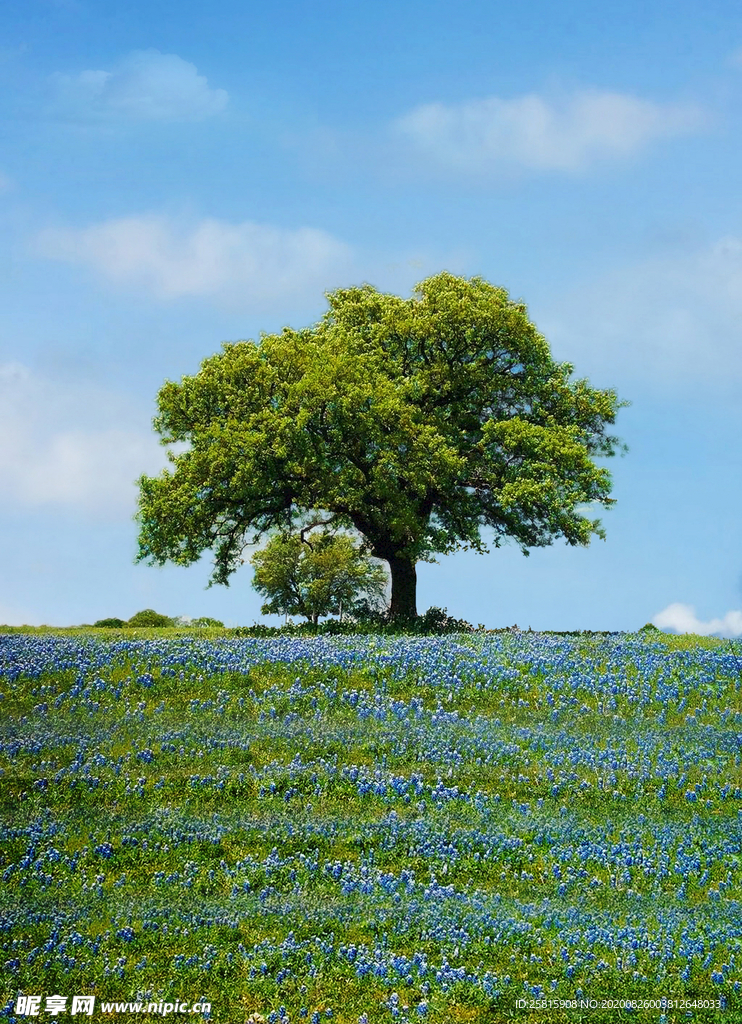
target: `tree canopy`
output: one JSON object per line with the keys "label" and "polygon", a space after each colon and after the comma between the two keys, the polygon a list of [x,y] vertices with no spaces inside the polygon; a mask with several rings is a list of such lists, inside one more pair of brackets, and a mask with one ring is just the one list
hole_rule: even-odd
{"label": "tree canopy", "polygon": [[124,624],[131,627],[170,627],[175,625],[175,619],[156,612],[154,609],[145,609],[136,613]]}
{"label": "tree canopy", "polygon": [[309,517],[321,516],[323,524],[358,531],[372,555],[389,563],[392,581],[391,614],[399,618],[416,614],[416,562],[466,547],[482,553],[511,537],[524,552],[562,538],[570,545],[585,545],[604,532],[588,506],[612,505],[610,472],[594,459],[615,454],[620,444],[608,431],[621,404],[614,391],[593,389],[585,379],[573,379],[571,365],[554,361],[547,342],[530,321],[525,306],[481,278],[464,279],[444,272],[422,282],[407,300],[366,285],[330,292],[328,311],[315,326],[230,344],[203,362],[198,374],[162,385],[154,425],[166,445],[185,441],[187,450],[169,454],[173,468],[140,480],[138,560],[191,565],[208,549],[215,555],[212,582],[225,584],[243,561],[243,550],[271,530],[290,531]]}
{"label": "tree canopy", "polygon": [[347,534],[334,534],[315,530],[306,535],[299,533],[274,535],[264,549],[254,553],[251,559],[254,569],[254,588],[268,599],[261,609],[264,614],[272,613],[303,616],[316,624],[321,615],[353,613],[361,599],[373,605],[383,598],[387,580],[386,572],[378,563],[374,563]]}

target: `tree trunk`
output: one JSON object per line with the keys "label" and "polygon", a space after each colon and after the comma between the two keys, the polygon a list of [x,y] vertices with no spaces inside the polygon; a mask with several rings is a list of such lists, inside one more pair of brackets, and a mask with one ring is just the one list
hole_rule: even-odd
{"label": "tree trunk", "polygon": [[390,568],[392,585],[390,615],[394,619],[414,618],[417,614],[416,605],[416,586],[417,580],[415,562],[405,558],[393,556],[387,559]]}

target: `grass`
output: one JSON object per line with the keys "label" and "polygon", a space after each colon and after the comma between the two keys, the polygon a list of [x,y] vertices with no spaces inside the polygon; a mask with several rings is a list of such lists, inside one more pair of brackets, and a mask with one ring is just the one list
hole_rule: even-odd
{"label": "grass", "polygon": [[[98,1000],[211,1002],[210,1020],[241,1024],[257,1013],[267,1021],[406,1022],[742,1020],[742,716],[740,656],[728,642],[649,635],[464,634],[445,637],[236,637],[227,631],[39,630],[0,635],[0,816],[0,903],[5,1017],[14,1021],[17,995],[94,994]],[[696,1005],[625,1010],[610,1000],[656,1001],[663,997]]]}

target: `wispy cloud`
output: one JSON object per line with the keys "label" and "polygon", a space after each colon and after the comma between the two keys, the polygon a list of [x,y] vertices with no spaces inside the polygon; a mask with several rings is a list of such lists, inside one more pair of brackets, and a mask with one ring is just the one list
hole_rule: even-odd
{"label": "wispy cloud", "polygon": [[479,175],[510,168],[538,171],[578,172],[600,161],[629,157],[655,141],[696,131],[708,120],[699,106],[682,103],[658,103],[619,92],[584,90],[557,101],[534,93],[505,100],[494,96],[454,104],[432,103],[419,106],[398,119],[393,126],[394,133],[421,155],[441,168],[454,172]]}
{"label": "wispy cloud", "polygon": [[742,238],[729,236],[713,243],[646,259],[586,283],[559,300],[539,323],[560,357],[574,359],[581,372],[609,377],[618,382],[627,381],[676,386],[682,380],[696,385],[742,382],[742,347],[740,343],[740,324],[742,320]]}
{"label": "wispy cloud", "polygon": [[254,308],[270,307],[277,301],[299,297],[332,286],[339,271],[348,266],[353,256],[349,247],[326,232],[311,228],[287,229],[249,222],[234,224],[208,218],[186,228],[163,216],[145,215],[111,220],[82,229],[48,229],[36,238],[36,250],[48,258],[87,265],[111,281],[145,289],[162,300],[188,296],[228,296]]}
{"label": "wispy cloud", "polygon": [[194,65],[174,54],[165,54],[152,49],[132,52],[110,70],[85,70],[76,74],[56,74],[52,79],[55,96],[54,107],[56,112],[79,119],[146,121],[187,121],[200,120],[223,112],[228,102],[228,93],[222,89],[210,87],[206,78],[198,73]]}
{"label": "wispy cloud", "polygon": [[259,311],[289,300],[301,300],[342,283],[354,259],[350,248],[326,232],[312,228],[289,229],[249,222],[235,224],[208,218],[186,227],[159,215],[143,215],[111,220],[82,229],[46,229],[36,240],[36,250],[48,258],[86,265],[113,282],[145,290],[163,300],[192,296],[217,298]]}
{"label": "wispy cloud", "polygon": [[679,633],[688,633],[707,636],[716,635],[727,637],[736,637],[742,635],[742,611],[735,610],[727,612],[722,618],[716,618],[705,622],[698,619],[693,606],[680,603],[673,603],[653,617],[652,623],[662,629],[669,629]]}
{"label": "wispy cloud", "polygon": [[404,291],[443,266],[455,273],[465,273],[471,261],[471,252],[452,248],[444,252],[415,249],[393,253],[355,248],[324,230],[310,227],[288,228],[248,221],[235,223],[209,218],[189,222],[153,213],[109,220],[81,228],[49,228],[37,233],[30,246],[37,256],[86,267],[102,279],[132,291],[147,294],[164,301],[199,298],[227,308],[253,312],[297,310],[308,305],[315,310],[325,291],[368,281],[382,290]]}
{"label": "wispy cloud", "polygon": [[60,385],[34,374],[21,364],[0,364],[0,499],[6,505],[63,507],[107,520],[129,518],[136,508],[136,479],[143,473],[157,472],[166,462],[165,454],[143,416],[131,408],[121,397],[91,385]]}

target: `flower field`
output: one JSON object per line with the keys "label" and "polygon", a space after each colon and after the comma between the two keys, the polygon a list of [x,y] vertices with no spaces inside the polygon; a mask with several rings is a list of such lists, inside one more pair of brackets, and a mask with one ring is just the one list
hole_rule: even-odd
{"label": "flower field", "polygon": [[742,1020],[742,653],[731,644],[634,635],[557,637],[533,633],[439,637],[275,637],[124,635],[9,634],[0,635],[0,924],[3,946],[0,1019],[31,1020],[15,1011],[18,995],[95,994],[97,999],[211,1001],[211,1020],[359,1024],[406,1022]]}

